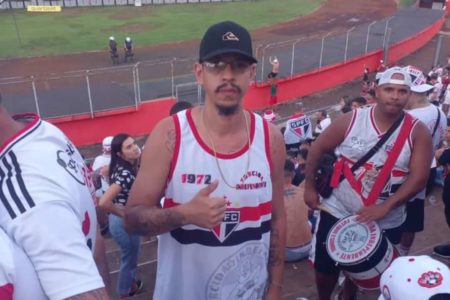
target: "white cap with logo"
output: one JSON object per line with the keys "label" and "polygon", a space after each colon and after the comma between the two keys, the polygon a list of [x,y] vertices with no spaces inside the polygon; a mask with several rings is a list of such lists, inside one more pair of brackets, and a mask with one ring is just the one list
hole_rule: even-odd
{"label": "white cap with logo", "polygon": [[381,275],[380,286],[381,294],[378,300],[427,300],[431,297],[438,294],[448,294],[450,298],[450,269],[444,264],[426,255],[420,256],[406,256],[395,259],[388,269]]}
{"label": "white cap with logo", "polygon": [[[384,71],[381,75],[379,79],[378,86],[380,86],[386,84],[407,85],[405,86],[411,87],[411,78],[410,76],[404,68],[396,66],[388,69]],[[403,79],[400,79],[392,78],[395,74],[402,75]]]}
{"label": "white cap with logo", "polygon": [[426,83],[426,78],[423,73],[419,68],[410,65],[405,67],[406,72],[407,71],[411,78],[412,83],[411,86],[411,91],[417,93],[424,93],[434,88],[433,87],[433,86]]}

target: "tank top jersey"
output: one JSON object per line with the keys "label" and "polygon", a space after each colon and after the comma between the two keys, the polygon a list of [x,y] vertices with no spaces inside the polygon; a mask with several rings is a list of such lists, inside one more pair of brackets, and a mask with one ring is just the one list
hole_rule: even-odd
{"label": "tank top jersey", "polygon": [[[228,201],[228,206],[222,223],[211,230],[192,225],[187,225],[160,236],[158,248],[158,267],[154,299],[209,299],[262,299],[268,275],[267,268],[269,249],[271,218],[271,205],[272,193],[268,130],[268,124],[260,116],[250,113],[250,125],[251,147],[246,146],[236,153],[230,154],[217,154],[218,163],[226,181],[235,188],[228,187],[222,179],[214,153],[201,139],[192,118],[190,109],[173,116],[176,130],[176,144],[166,191],[164,207],[168,207],[189,202],[201,189],[214,180],[219,179],[219,186],[210,196],[225,197]],[[250,157],[250,162],[247,170],[247,162]]]}
{"label": "tank top jersey", "polygon": [[[436,167],[436,161],[434,157],[434,154],[443,140],[444,140],[444,137],[447,125],[447,119],[442,111],[434,105],[430,104],[428,106],[420,108],[413,109],[407,112],[424,123],[429,130],[430,134],[432,134],[438,120],[438,112],[440,115],[440,119],[435,132],[434,136],[432,137],[433,153],[433,159],[431,167]],[[425,189],[424,189],[411,199],[411,201],[418,198],[419,199],[425,199]]]}
{"label": "tank top jersey", "polygon": [[[322,205],[333,215],[338,218],[342,218],[354,214],[364,207],[362,197],[367,197],[373,186],[378,175],[379,171],[384,164],[395,142],[403,124],[403,122],[388,139],[380,150],[369,159],[367,163],[354,172],[356,180],[361,184],[361,190],[354,190],[346,178],[333,191],[331,196],[323,201]],[[382,136],[382,134],[376,125],[374,117],[374,106],[354,110],[350,125],[347,131],[343,142],[336,148],[336,152],[340,154],[340,159],[349,164],[349,167],[368,152],[378,141]],[[402,149],[384,188],[376,201],[376,205],[384,201],[397,190],[406,179],[409,171],[409,164],[412,146],[411,133]],[[386,229],[398,227],[404,222],[405,216],[405,206],[403,205],[392,210],[382,219],[378,221],[381,228]],[[413,127],[418,120],[414,119]]]}
{"label": "tank top jersey", "polygon": [[312,139],[312,126],[311,121],[309,117],[303,114],[296,114],[291,117],[286,123],[286,129],[284,133],[284,138],[285,144],[289,145],[290,144],[294,144],[305,141],[307,139]]}
{"label": "tank top jersey", "polygon": [[[95,208],[95,189],[92,182],[91,174],[78,151],[66,136],[56,127],[33,114],[15,115],[16,120],[26,123],[25,127],[0,146],[0,226],[6,233],[31,259],[46,294],[51,299],[61,299],[104,286],[102,280],[98,273],[92,254],[94,248],[97,222]],[[54,228],[57,239],[46,236],[46,228]],[[50,258],[43,257],[52,253]]]}
{"label": "tank top jersey", "polygon": [[45,296],[32,264],[30,260],[20,248],[12,242],[8,236],[0,228],[0,247],[1,251],[0,260],[0,299],[5,300],[44,300],[49,298]]}

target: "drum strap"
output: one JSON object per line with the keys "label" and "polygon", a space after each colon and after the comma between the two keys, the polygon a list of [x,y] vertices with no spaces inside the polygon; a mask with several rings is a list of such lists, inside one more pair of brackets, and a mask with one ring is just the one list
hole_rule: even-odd
{"label": "drum strap", "polygon": [[412,118],[409,114],[405,114],[404,122],[401,128],[398,136],[391,151],[388,155],[388,157],[384,165],[381,170],[377,179],[374,184],[373,188],[369,194],[367,199],[363,199],[364,205],[369,206],[374,204],[384,187],[387,181],[404,145],[407,140],[412,128],[414,123]]}

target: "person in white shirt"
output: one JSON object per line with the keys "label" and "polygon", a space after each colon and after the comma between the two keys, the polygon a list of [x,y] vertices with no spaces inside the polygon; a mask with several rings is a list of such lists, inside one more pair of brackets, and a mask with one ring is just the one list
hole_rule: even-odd
{"label": "person in white shirt", "polygon": [[44,300],[49,299],[45,296],[35,270],[30,260],[26,255],[6,234],[1,228],[0,231],[0,247],[1,251],[0,260],[0,300]]}
{"label": "person in white shirt", "polygon": [[[109,180],[108,176],[109,170],[109,166],[111,159],[111,143],[113,138],[112,136],[108,136],[103,139],[102,144],[102,154],[96,157],[93,163],[92,167],[94,180],[97,184],[96,185],[96,196],[99,200],[104,193],[105,193],[109,186]],[[97,209],[97,215],[101,233],[104,235],[108,232],[108,214],[102,210]]]}
{"label": "person in white shirt", "polygon": [[298,152],[300,144],[308,139],[313,139],[312,130],[312,123],[309,117],[304,114],[304,108],[303,103],[299,102],[300,103],[296,103],[296,110],[294,114],[287,120],[286,125],[286,129],[284,133],[284,139],[287,150]]}
{"label": "person in white shirt", "polygon": [[[42,120],[36,114],[23,114],[12,117],[0,103],[0,226],[5,232],[29,258],[36,272],[44,292],[49,299],[109,299],[104,282],[108,282],[109,276],[104,258],[101,254],[103,240],[97,233],[98,229],[95,211],[95,191],[91,178],[91,174],[80,154],[69,139],[61,131],[51,124]],[[104,275],[103,281],[99,273]],[[94,255],[97,259],[97,267]]]}
{"label": "person in white shirt", "polygon": [[[441,145],[443,141],[446,128],[446,118],[443,112],[437,107],[429,102],[427,98],[427,93],[433,89],[433,86],[426,83],[426,79],[422,71],[415,67],[411,66],[404,67],[412,79],[411,92],[406,108],[410,114],[420,120],[426,125],[432,136],[433,152],[433,158],[435,152]],[[430,169],[430,177],[427,189],[424,189],[410,199],[406,206],[406,219],[403,225],[403,231],[399,249],[401,255],[408,255],[410,249],[414,241],[415,233],[423,231],[424,227],[424,202],[425,198],[431,191],[432,185],[434,181],[436,170],[436,162],[434,158]]]}
{"label": "person in white shirt", "polygon": [[316,113],[317,124],[314,131],[314,134],[317,136],[325,130],[331,123],[331,119],[328,115],[326,111],[327,110],[321,110]]}

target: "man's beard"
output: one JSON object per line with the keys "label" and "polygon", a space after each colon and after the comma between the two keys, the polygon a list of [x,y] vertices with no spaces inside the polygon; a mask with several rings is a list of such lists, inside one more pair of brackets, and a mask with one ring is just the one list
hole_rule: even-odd
{"label": "man's beard", "polygon": [[[239,104],[237,103],[235,104],[230,106],[226,106],[218,104],[215,104],[216,107],[218,111],[219,115],[225,116],[229,116],[235,114],[239,108]],[[239,94],[242,94],[242,91],[240,87],[232,83],[228,84],[226,83],[224,84],[223,84],[218,87],[217,88],[215,92],[218,93],[223,88],[227,88],[230,86],[235,89],[236,89]]]}

